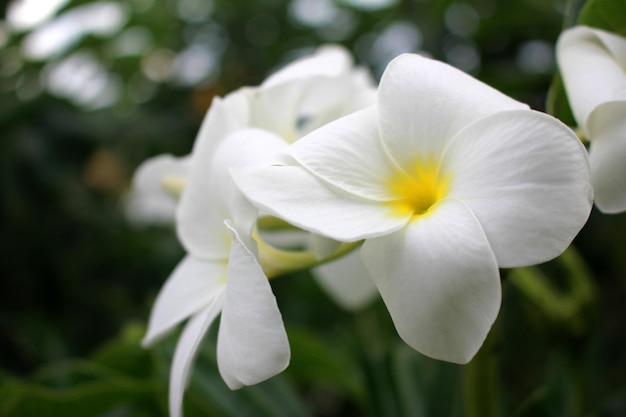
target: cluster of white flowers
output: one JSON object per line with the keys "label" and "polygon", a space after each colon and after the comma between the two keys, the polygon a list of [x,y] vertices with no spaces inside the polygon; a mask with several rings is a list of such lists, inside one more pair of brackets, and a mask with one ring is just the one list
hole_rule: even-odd
{"label": "cluster of white flowers", "polygon": [[563,32],[557,44],[557,57],[564,84],[575,119],[585,136],[590,142],[589,154],[591,170],[591,180],[594,188],[596,205],[603,212],[614,213],[626,211],[626,38],[603,30],[582,26],[577,26]]}
{"label": "cluster of white flowers", "polygon": [[[499,269],[533,265],[556,257],[568,247],[589,216],[596,186],[597,206],[606,211],[626,211],[625,165],[620,163],[626,151],[626,74],[626,39],[583,26],[565,33],[559,44],[558,57],[576,119],[591,142],[591,171],[586,149],[571,129],[551,116],[533,110],[445,63],[410,54],[401,55],[388,64],[377,88],[365,69],[354,67],[348,51],[329,45],[275,73],[258,87],[244,87],[212,103],[189,157],[160,156],[146,162],[137,172],[129,210],[133,217],[173,221],[187,255],[168,278],[155,303],[144,342],[147,346],[188,318],[174,355],[170,380],[170,412],[173,417],[181,416],[183,394],[195,353],[210,325],[221,311],[217,346],[218,366],[225,383],[232,389],[261,382],[285,370],[290,358],[288,339],[268,278],[298,269],[314,267],[320,283],[342,306],[360,308],[379,292],[403,341],[428,357],[464,364],[476,354],[497,316],[501,300]],[[596,76],[607,82],[599,89]]]}
{"label": "cluster of white flowers", "polygon": [[[375,84],[363,68],[354,68],[349,53],[339,46],[321,47],[314,55],[294,62],[271,76],[258,87],[244,87],[224,97],[214,99],[202,125],[191,154],[179,159],[166,154],[146,161],[137,171],[128,205],[129,215],[135,219],[175,222],[179,238],[188,253],[172,273],[156,299],[144,341],[145,346],[152,344],[184,320],[189,318],[175,350],[170,379],[170,415],[180,416],[184,390],[195,354],[210,325],[221,311],[218,339],[218,366],[224,380],[231,389],[258,383],[280,372],[289,364],[290,351],[282,319],[267,276],[320,263],[344,253],[354,245],[343,245],[324,237],[301,232],[290,236],[268,232],[262,240],[257,224],[260,214],[239,191],[230,178],[229,170],[233,167],[283,163],[288,145],[321,125],[372,104],[376,98]],[[317,279],[341,305],[356,308],[368,302],[377,292],[356,252],[315,268]],[[306,249],[298,252],[280,250],[287,240]]]}

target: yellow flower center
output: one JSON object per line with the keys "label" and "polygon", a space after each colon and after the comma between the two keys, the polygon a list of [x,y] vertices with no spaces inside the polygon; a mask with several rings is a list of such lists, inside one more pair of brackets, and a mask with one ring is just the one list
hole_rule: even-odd
{"label": "yellow flower center", "polygon": [[172,196],[177,199],[181,196],[182,192],[186,185],[187,181],[185,177],[174,175],[166,175],[161,178],[161,186]]}
{"label": "yellow flower center", "polygon": [[390,202],[392,209],[392,213],[401,216],[405,216],[411,213],[414,217],[426,215],[434,207],[436,203],[444,198],[448,194],[450,181],[449,176],[443,175],[439,170],[439,162],[431,158],[427,159],[417,159],[409,173],[397,169],[394,174],[388,179],[387,184],[391,194],[397,198]]}

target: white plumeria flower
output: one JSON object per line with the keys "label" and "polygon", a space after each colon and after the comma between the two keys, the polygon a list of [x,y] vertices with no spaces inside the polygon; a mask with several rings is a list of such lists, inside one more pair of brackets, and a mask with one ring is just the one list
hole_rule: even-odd
{"label": "white plumeria flower", "polygon": [[597,207],[604,212],[611,213],[626,211],[626,132],[626,38],[609,32],[584,26],[579,26],[567,30],[562,33],[557,44],[557,57],[565,88],[576,121],[590,143],[590,155],[591,177]]}
{"label": "white plumeria flower", "polygon": [[[351,57],[345,49],[330,45],[318,49],[316,53],[291,63],[271,76],[260,87],[244,87],[222,98],[215,98],[199,132],[192,155],[180,158],[162,155],[147,160],[138,169],[134,179],[135,188],[128,198],[127,213],[136,223],[165,222],[170,214],[170,221],[174,221],[174,208],[178,205],[172,195],[181,194],[184,187],[194,188],[183,197],[186,202],[179,210],[178,232],[190,254],[196,249],[196,241],[205,242],[207,226],[202,223],[214,224],[210,201],[205,199],[209,165],[205,162],[211,159],[217,146],[234,132],[254,127],[279,135],[286,143],[293,142],[312,129],[375,102],[376,89],[368,73],[362,68],[354,67]],[[358,258],[348,256],[314,269],[314,276],[323,288],[343,307],[354,309],[362,307],[376,295],[376,288]],[[200,161],[195,164],[195,181],[188,181],[190,157]],[[327,254],[323,245],[312,245],[321,258]],[[308,244],[310,237],[302,234],[297,245]],[[223,126],[222,120],[231,120],[227,127]],[[314,243],[324,240],[314,237]],[[229,236],[225,229],[222,235]]]}
{"label": "white plumeria flower", "polygon": [[450,66],[415,55],[402,55],[391,62],[382,76],[376,106],[349,115],[315,131],[288,148],[293,164],[230,169],[235,181],[249,199],[259,207],[298,226],[343,242],[365,240],[360,254],[374,280],[401,337],[415,349],[431,357],[458,363],[467,363],[482,344],[499,311],[501,292],[498,269],[536,264],[557,256],[568,246],[587,219],[593,199],[586,151],[573,132],[555,118],[532,110]]}
{"label": "white plumeria flower", "polygon": [[[172,417],[180,416],[183,394],[195,353],[208,328],[220,311],[222,315],[218,338],[218,367],[225,382],[232,389],[260,382],[282,371],[289,362],[289,349],[281,318],[268,281],[256,257],[256,244],[251,235],[258,218],[257,209],[248,202],[234,185],[228,173],[230,167],[271,163],[279,151],[314,127],[369,104],[375,99],[375,90],[362,71],[354,69],[346,50],[332,47],[323,49],[312,57],[302,59],[271,76],[259,87],[246,87],[213,102],[201,127],[191,155],[182,159],[159,157],[145,163],[137,174],[148,191],[158,192],[155,184],[163,183],[168,194],[182,193],[176,209],[176,224],[179,238],[188,253],[165,283],[155,302],[143,345],[151,344],[184,320],[190,318],[176,348],[170,378],[170,410]],[[355,306],[363,303],[376,290],[368,276],[356,276],[352,267],[351,274],[336,278],[344,284],[331,286],[335,291],[345,291],[358,285],[359,289],[345,297],[345,305]],[[315,237],[320,255],[338,246],[324,238]],[[349,257],[339,265],[344,273],[346,262],[355,262]],[[327,273],[338,266],[323,269]]]}
{"label": "white plumeria flower", "polygon": [[[205,236],[194,235],[189,238],[181,233],[180,239],[189,252],[168,279],[156,300],[143,344],[148,345],[162,336],[183,320],[191,316],[176,347],[170,375],[170,416],[176,417],[181,415],[183,395],[195,354],[207,330],[216,317],[221,312],[217,351],[219,372],[231,390],[258,383],[281,372],[288,364],[290,356],[288,342],[279,310],[267,278],[256,258],[254,241],[250,238],[256,219],[256,209],[248,203],[233,185],[227,173],[230,167],[270,161],[276,153],[287,145],[277,137],[258,130],[241,130],[234,133],[214,150],[215,158],[207,162],[204,170],[194,169],[194,162],[203,160],[193,158],[188,183],[204,182],[203,198],[212,203],[208,213],[197,213],[198,219],[189,214],[187,203],[198,201],[200,197],[186,198],[195,188],[185,188],[179,210],[179,226],[192,222],[204,228]],[[220,120],[220,128],[228,130],[237,123],[225,113]],[[209,175],[198,179],[196,173]],[[251,152],[240,152],[243,147]]]}
{"label": "white plumeria flower", "polygon": [[126,196],[125,207],[127,217],[135,224],[167,224],[173,222],[180,192],[184,187],[189,166],[189,156],[178,158],[168,154],[164,154],[146,160],[138,167],[133,177],[131,192]]}
{"label": "white plumeria flower", "polygon": [[[314,54],[295,61],[270,76],[259,87],[243,87],[221,99],[216,98],[213,106],[220,106],[220,112],[229,113],[240,122],[232,130],[257,127],[279,135],[287,142],[293,142],[315,128],[374,103],[376,89],[370,75],[364,68],[354,67],[351,56],[344,48],[334,45],[326,45],[318,49]],[[137,169],[133,178],[131,193],[127,196],[126,207],[128,218],[139,223],[162,223],[173,222],[177,201],[186,183],[189,167],[189,156],[177,157],[170,155],[158,155],[143,162]],[[211,137],[204,146],[216,147],[230,132],[225,132],[224,137],[216,137],[214,123],[208,123],[208,114],[197,138]]]}

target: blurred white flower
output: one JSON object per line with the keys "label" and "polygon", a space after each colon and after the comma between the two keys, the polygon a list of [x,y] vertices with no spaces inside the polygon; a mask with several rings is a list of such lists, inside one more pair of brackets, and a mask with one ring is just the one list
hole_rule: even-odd
{"label": "blurred white flower", "polygon": [[126,215],[133,223],[140,224],[160,223],[164,224],[172,223],[180,195],[185,184],[189,165],[189,156],[180,158],[165,154],[157,156],[144,161],[137,169],[133,177],[132,192],[127,195],[125,203]]}
{"label": "blurred white flower", "polygon": [[[221,99],[216,98],[209,113],[223,114],[228,113],[237,121],[237,125],[226,131],[220,131],[218,118],[209,123],[209,115],[205,118],[194,147],[193,158],[202,161],[212,159],[215,148],[234,131],[254,127],[279,135],[286,143],[291,143],[317,127],[371,104],[375,101],[376,87],[368,72],[364,68],[354,67],[350,54],[343,48],[332,45],[320,47],[313,55],[304,57],[289,64],[270,76],[259,87],[243,87]],[[133,182],[134,186],[127,198],[127,215],[136,223],[164,223],[169,212],[173,214],[177,204],[172,198],[173,186],[178,187],[180,192],[187,183],[185,170],[189,169],[189,157],[180,158],[180,163],[168,156],[157,156],[144,162],[137,170]],[[345,256],[314,270],[314,276],[331,297],[344,307],[360,308],[376,296],[376,289],[370,277],[365,274],[359,259]],[[313,248],[321,259],[327,255],[315,243],[321,239],[301,234],[296,246],[310,246],[313,239]],[[179,223],[177,227],[181,236],[192,235],[203,229],[192,223]],[[201,205],[185,204],[180,215],[188,215],[187,211],[209,213],[210,201]],[[201,181],[190,186],[196,190],[187,195],[202,195],[204,185]],[[202,171],[207,167],[206,162],[196,162],[197,170]],[[196,178],[202,178],[203,173],[198,173]]]}
{"label": "blurred white flower", "polygon": [[[319,48],[313,55],[304,57],[291,63],[270,76],[260,87],[243,87],[221,99],[219,112],[231,112],[239,123],[233,130],[255,127],[277,134],[289,144],[315,128],[373,103],[375,99],[376,87],[369,73],[363,68],[353,66],[352,58],[346,50],[333,44]],[[173,199],[173,194],[180,194],[186,183],[186,173],[189,157],[180,158],[180,163],[173,157],[161,155],[146,161],[137,169],[131,190],[126,199],[127,216],[137,224],[167,222],[168,213],[172,214],[170,222],[175,220],[173,214],[177,203]],[[341,305],[348,308],[360,308],[375,297],[376,289],[369,276],[363,274],[364,269],[356,257],[343,257],[314,270],[314,275],[322,287]],[[195,154],[202,154],[201,160],[210,159],[215,146],[229,135],[219,136],[208,122],[208,115],[198,135]],[[315,244],[318,238],[300,234],[296,246],[310,246],[313,239],[313,248],[321,259],[327,255]],[[193,233],[195,226],[183,226],[183,233]]]}
{"label": "blurred white flower", "polygon": [[595,203],[601,211],[609,213],[626,211],[626,131],[626,38],[605,31],[584,26],[578,26],[562,32],[557,45],[557,58],[568,99],[577,123],[590,142],[590,153],[591,179],[595,195]]}
{"label": "blurred white flower", "polygon": [[545,261],[558,255],[569,245],[587,219],[593,202],[585,149],[571,130],[551,116],[536,112],[450,66],[415,55],[402,55],[389,64],[378,87],[378,104],[325,125],[289,147],[289,155],[295,160],[291,164],[230,169],[235,181],[247,197],[260,208],[305,229],[344,242],[364,240],[361,255],[380,292],[401,337],[415,349],[431,357],[458,363],[468,362],[482,344],[500,308],[501,294],[498,268],[520,267]]}
{"label": "blurred white flower", "polygon": [[[188,253],[165,283],[155,302],[143,344],[147,346],[169,331],[183,320],[190,318],[177,344],[170,375],[170,416],[181,416],[183,395],[195,354],[211,323],[221,311],[217,350],[219,372],[231,390],[258,383],[281,372],[288,365],[290,356],[288,341],[280,313],[267,278],[257,260],[255,243],[250,237],[257,218],[256,209],[241,196],[228,176],[229,167],[271,161],[276,152],[287,145],[275,136],[253,129],[237,131],[215,149],[215,158],[206,162],[203,170],[194,170],[193,160],[188,179],[189,185],[203,184],[201,196],[194,195],[195,187],[185,187],[179,209],[178,227],[187,230],[189,223],[199,228],[199,234],[180,234],[180,239]],[[220,112],[222,104],[217,100],[208,116],[209,123],[215,127],[214,133],[225,133],[239,124],[229,114]],[[207,211],[188,210],[188,205],[200,202]],[[240,152],[247,148],[251,152]]]}
{"label": "blurred white flower", "polygon": [[[248,202],[232,182],[227,170],[233,167],[285,161],[280,159],[281,151],[306,133],[330,121],[371,104],[375,98],[375,86],[363,69],[354,68],[347,50],[329,45],[320,49],[314,55],[298,60],[272,75],[260,87],[244,87],[220,99],[215,98],[200,129],[191,154],[179,161],[163,155],[147,162],[137,171],[135,182],[138,186],[128,200],[135,203],[138,198],[153,203],[129,205],[129,211],[159,219],[172,210],[171,196],[181,193],[175,209],[175,222],[179,238],[188,254],[168,279],[155,302],[144,344],[149,345],[182,321],[191,317],[178,343],[172,366],[170,386],[170,411],[172,416],[180,416],[183,393],[195,353],[210,324],[221,310],[222,315],[218,338],[218,364],[223,380],[233,389],[260,382],[282,371],[289,362],[289,349],[281,318],[270,286],[257,257],[257,245],[252,236],[258,217],[257,209]],[[342,294],[354,287],[358,290],[346,295],[344,305],[357,306],[370,299],[376,291],[371,278],[353,273],[335,277],[341,284],[329,286],[342,301]],[[317,254],[323,257],[338,247],[338,243],[319,237],[312,237]],[[343,271],[360,260],[348,257],[338,261]],[[331,266],[324,269],[325,276],[333,270]]]}

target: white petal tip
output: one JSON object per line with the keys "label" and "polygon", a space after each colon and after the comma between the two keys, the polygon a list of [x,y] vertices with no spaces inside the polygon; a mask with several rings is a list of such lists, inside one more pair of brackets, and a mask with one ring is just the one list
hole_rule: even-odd
{"label": "white petal tip", "polygon": [[430,352],[425,349],[421,346],[418,347],[414,346],[407,342],[412,348],[426,356],[430,358],[442,361],[460,365],[465,365],[469,363],[474,357],[477,353],[480,348],[480,346],[477,348],[470,351],[459,352],[452,349],[446,350],[447,351]]}
{"label": "white petal tip", "polygon": [[[290,360],[290,351],[288,347],[285,351],[276,355],[276,357],[268,360],[265,362],[273,364],[265,371],[267,372],[260,374],[254,371],[247,375],[244,374],[236,376],[232,375],[229,370],[220,368],[220,373],[228,388],[232,390],[238,390],[244,387],[256,385],[266,381],[276,376],[284,371],[289,366]],[[220,365],[218,360],[218,362],[218,368]]]}
{"label": "white petal tip", "polygon": [[145,349],[146,349],[150,348],[155,341],[153,338],[149,338],[146,337],[140,342],[140,346]]}

